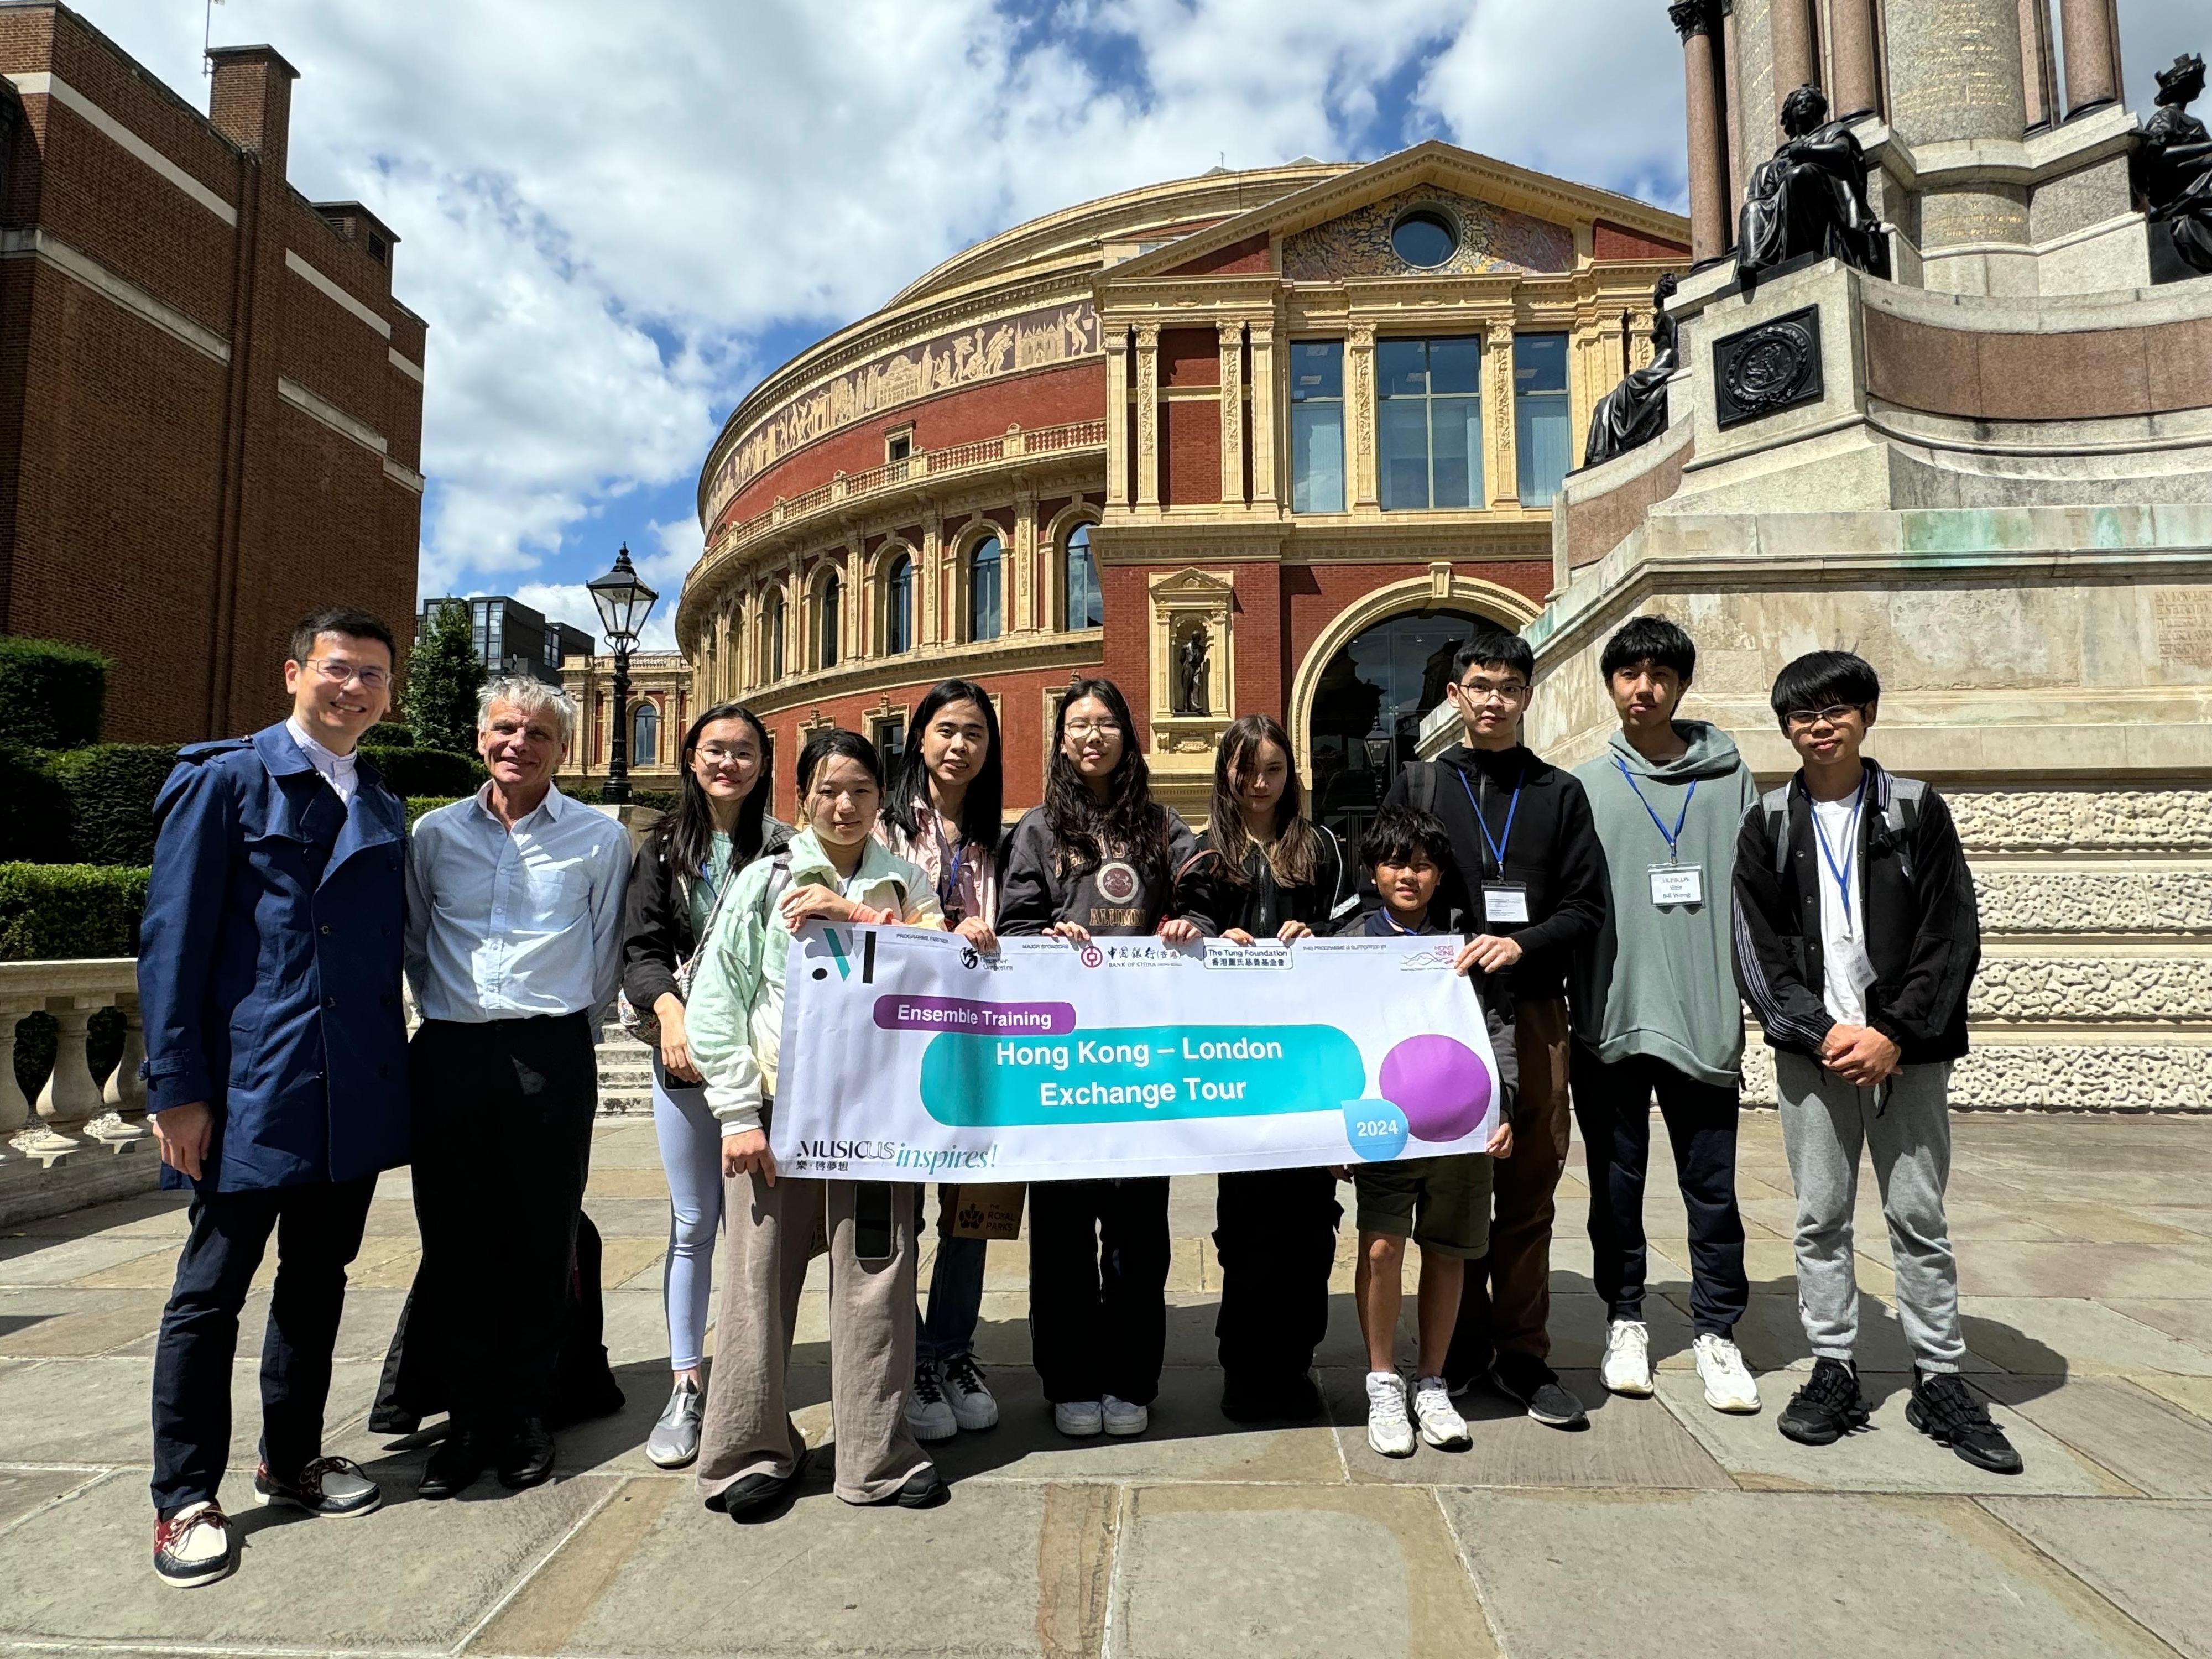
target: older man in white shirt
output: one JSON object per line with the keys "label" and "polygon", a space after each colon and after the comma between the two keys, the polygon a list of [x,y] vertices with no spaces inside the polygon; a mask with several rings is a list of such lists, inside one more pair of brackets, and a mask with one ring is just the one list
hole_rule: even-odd
{"label": "older man in white shirt", "polygon": [[574,705],[563,691],[526,677],[493,679],[481,695],[478,749],[492,776],[477,795],[427,814],[414,827],[408,866],[404,966],[423,1018],[410,1049],[415,1118],[414,1190],[424,1255],[421,1285],[451,1402],[452,1431],[427,1465],[420,1496],[450,1498],[492,1466],[509,1489],[537,1485],[552,1474],[554,1446],[544,1422],[561,1336],[598,1093],[594,1051],[598,1021],[617,988],[623,902],[630,861],[627,836],[611,817],[562,796],[551,780],[574,736]]}

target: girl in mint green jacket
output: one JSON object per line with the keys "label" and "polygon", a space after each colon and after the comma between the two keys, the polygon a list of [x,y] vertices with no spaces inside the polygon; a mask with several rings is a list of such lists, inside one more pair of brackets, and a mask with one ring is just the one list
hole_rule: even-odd
{"label": "girl in mint green jacket", "polygon": [[[848,1503],[926,1507],[945,1500],[945,1485],[905,1425],[904,1393],[914,1370],[916,1188],[911,1185],[795,1178],[778,1172],[767,1135],[775,1096],[789,937],[807,920],[943,927],[942,908],[928,877],[872,838],[883,792],[879,758],[866,738],[842,730],[817,733],[798,762],[800,830],[783,853],[749,865],[732,888],[703,944],[687,1009],[690,1050],[722,1130],[726,1229],[716,1339],[696,1469],[706,1506],[739,1516],[773,1507],[796,1486],[809,1455],[786,1407],[787,1375],[801,1292],[818,1232],[828,1238],[832,1411],[836,1425],[836,1492]],[[858,1218],[866,1212],[880,1224],[887,1207],[890,1254],[861,1257]]]}

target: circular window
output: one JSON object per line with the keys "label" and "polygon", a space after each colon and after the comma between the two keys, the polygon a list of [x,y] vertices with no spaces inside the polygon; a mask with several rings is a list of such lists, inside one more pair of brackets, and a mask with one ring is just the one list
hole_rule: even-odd
{"label": "circular window", "polygon": [[1412,210],[1399,219],[1391,232],[1391,243],[1396,253],[1410,265],[1424,269],[1437,267],[1448,261],[1458,247],[1457,228],[1441,211],[1424,207]]}

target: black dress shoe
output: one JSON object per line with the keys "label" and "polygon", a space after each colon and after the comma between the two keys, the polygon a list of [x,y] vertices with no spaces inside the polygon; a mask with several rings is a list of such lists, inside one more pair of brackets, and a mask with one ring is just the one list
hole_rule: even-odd
{"label": "black dress shoe", "polygon": [[948,1501],[950,1490],[932,1464],[917,1472],[906,1481],[893,1497],[897,1507],[915,1510],[932,1508]]}
{"label": "black dress shoe", "polygon": [[811,1461],[811,1449],[802,1448],[795,1455],[792,1470],[786,1475],[779,1476],[763,1472],[741,1477],[707,1502],[708,1508],[721,1510],[738,1521],[754,1518],[795,1491]]}
{"label": "black dress shoe", "polygon": [[523,1418],[516,1424],[498,1461],[497,1474],[501,1485],[513,1491],[541,1485],[553,1475],[556,1443],[542,1419],[534,1416]]}
{"label": "black dress shoe", "polygon": [[483,1437],[474,1430],[456,1426],[431,1453],[418,1486],[418,1497],[433,1501],[454,1497],[474,1482],[491,1462],[490,1451]]}

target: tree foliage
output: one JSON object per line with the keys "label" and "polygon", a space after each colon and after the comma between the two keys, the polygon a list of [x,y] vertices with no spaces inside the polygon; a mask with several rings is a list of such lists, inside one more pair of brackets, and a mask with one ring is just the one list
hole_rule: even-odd
{"label": "tree foliage", "polygon": [[407,720],[418,746],[471,756],[476,751],[477,700],[485,678],[485,668],[476,654],[468,605],[457,600],[440,605],[409,659],[405,699]]}

